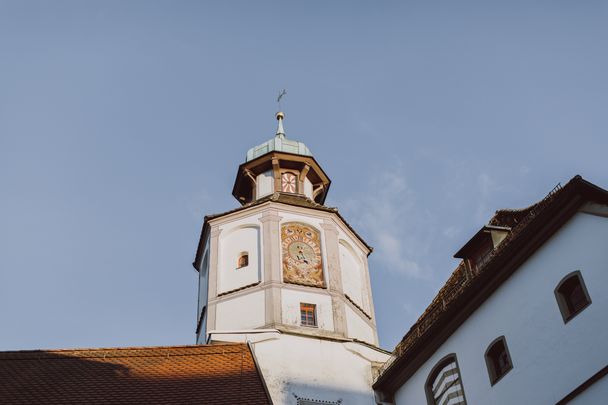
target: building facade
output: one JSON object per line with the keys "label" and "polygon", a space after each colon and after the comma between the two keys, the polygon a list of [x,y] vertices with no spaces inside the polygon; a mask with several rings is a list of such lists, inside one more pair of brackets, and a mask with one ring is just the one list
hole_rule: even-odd
{"label": "building facade", "polygon": [[328,405],[346,405],[585,404],[608,403],[608,328],[606,324],[608,309],[608,192],[576,176],[563,187],[558,186],[541,201],[521,210],[499,210],[454,256],[462,260],[440,291],[392,353],[380,349],[367,260],[372,249],[335,209],[324,205],[331,181],[305,144],[285,138],[282,113],[277,113],[278,127],[275,137],[249,150],[238,169],[232,193],[242,206],[223,213],[205,217],[194,263],[199,283],[196,336],[196,346],[179,346],[0,352],[0,404],[49,403],[160,403]]}
{"label": "building facade", "polygon": [[304,144],[286,138],[283,128],[283,113],[277,113],[278,129],[274,138],[248,151],[245,162],[238,168],[233,195],[243,206],[220,215],[206,216],[194,265],[199,274],[199,291],[197,343],[236,342],[250,342],[272,398],[276,404],[373,404],[372,374],[388,357],[388,353],[378,348],[378,341],[367,259],[372,250],[336,210],[323,205],[331,181]]}
{"label": "building facade", "polygon": [[522,210],[500,210],[456,255],[462,262],[431,304],[397,347],[374,386],[378,404],[605,404],[608,397],[608,331],[607,322],[608,256],[608,193],[577,176],[562,188],[558,187],[540,202]]}

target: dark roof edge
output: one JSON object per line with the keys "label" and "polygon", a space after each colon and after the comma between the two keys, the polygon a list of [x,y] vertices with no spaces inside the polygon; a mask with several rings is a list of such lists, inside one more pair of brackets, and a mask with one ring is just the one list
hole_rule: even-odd
{"label": "dark roof edge", "polygon": [[432,323],[430,327],[414,338],[414,343],[400,354],[395,353],[401,343],[412,333],[416,333],[418,327],[424,320],[424,313],[414,324],[394,351],[395,359],[379,377],[373,385],[374,389],[388,393],[392,393],[412,375],[492,293],[518,269],[524,262],[574,215],[583,203],[591,201],[608,204],[608,192],[577,175],[571,179],[543,209],[511,240],[507,246],[488,262],[485,268],[462,292]]}
{"label": "dark roof edge", "polygon": [[[228,342],[220,344],[204,345],[197,344],[191,345],[157,346],[144,346],[122,347],[81,348],[44,349],[20,350],[16,350],[0,351],[0,358],[4,355],[9,355],[16,356],[10,359],[18,359],[21,354],[24,359],[38,359],[40,355],[48,354],[77,353],[85,353],[89,352],[96,353],[101,353],[111,351],[117,352],[118,351],[141,351],[164,350],[198,349],[208,349],[217,346],[241,346],[245,343],[239,343]],[[158,355],[159,356],[167,356],[166,352]],[[119,356],[106,356],[107,357],[121,357]],[[10,360],[7,358],[2,358],[2,360]],[[126,357],[135,357],[126,355]],[[153,357],[157,356],[149,356]]]}

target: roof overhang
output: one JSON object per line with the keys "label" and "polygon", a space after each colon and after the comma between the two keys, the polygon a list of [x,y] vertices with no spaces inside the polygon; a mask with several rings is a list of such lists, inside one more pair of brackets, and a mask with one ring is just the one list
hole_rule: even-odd
{"label": "roof overhang", "polygon": [[295,169],[300,170],[303,165],[307,165],[310,167],[307,176],[313,185],[324,184],[324,189],[318,202],[323,204],[330,186],[332,182],[313,156],[307,156],[283,152],[272,151],[249,161],[241,164],[238,169],[233,188],[232,195],[241,203],[243,203],[240,198],[247,193],[249,178],[245,172],[249,172],[256,176],[262,173],[273,169],[273,160],[279,162],[281,169]]}
{"label": "roof overhang", "polygon": [[277,203],[291,206],[311,209],[325,212],[333,214],[339,219],[352,234],[367,250],[367,257],[373,252],[373,247],[368,244],[354,229],[339,212],[337,208],[329,207],[316,203],[308,198],[279,193],[275,193],[261,199],[226,212],[218,214],[205,216],[194,262],[192,264],[195,270],[199,271],[202,259],[205,239],[207,234],[210,230],[210,221],[225,217],[232,214],[242,212],[248,210],[252,210],[265,204]]}

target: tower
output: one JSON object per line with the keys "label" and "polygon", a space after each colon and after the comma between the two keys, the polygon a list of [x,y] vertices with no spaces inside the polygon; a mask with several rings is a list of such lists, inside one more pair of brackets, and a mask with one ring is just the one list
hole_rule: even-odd
{"label": "tower", "polygon": [[245,162],[239,166],[232,194],[242,206],[230,211],[205,217],[194,266],[199,273],[199,291],[197,343],[212,343],[222,341],[249,341],[252,345],[272,397],[275,403],[303,403],[309,399],[331,404],[341,400],[345,403],[372,403],[371,380],[372,366],[387,359],[387,353],[379,348],[367,261],[372,250],[335,209],[323,206],[331,181],[305,145],[286,138],[283,126],[284,114],[280,112],[276,115],[278,123],[276,134],[271,140],[248,150]]}

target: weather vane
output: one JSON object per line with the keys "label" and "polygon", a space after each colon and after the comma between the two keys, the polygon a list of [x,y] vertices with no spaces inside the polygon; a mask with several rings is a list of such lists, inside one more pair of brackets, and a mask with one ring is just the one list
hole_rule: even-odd
{"label": "weather vane", "polygon": [[281,100],[283,96],[287,94],[286,89],[282,89],[279,93],[278,97],[277,98],[277,102],[279,107],[279,111],[281,111]]}

